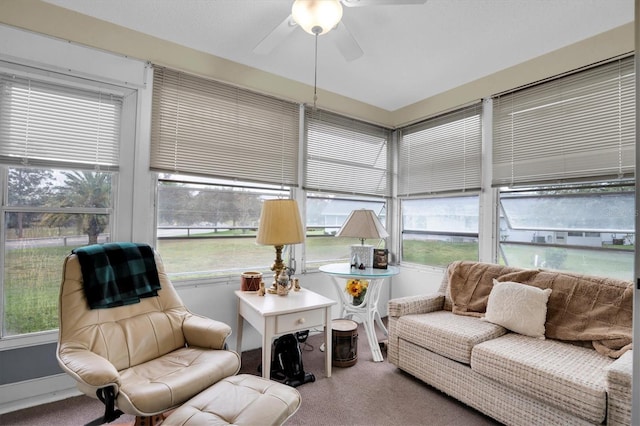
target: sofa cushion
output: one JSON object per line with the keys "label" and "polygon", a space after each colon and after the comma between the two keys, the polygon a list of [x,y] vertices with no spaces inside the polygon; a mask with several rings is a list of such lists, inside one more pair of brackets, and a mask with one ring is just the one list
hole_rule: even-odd
{"label": "sofa cushion", "polygon": [[457,315],[447,311],[437,311],[423,314],[416,314],[403,316],[398,319],[396,329],[399,338],[423,347],[438,354],[462,363],[469,364],[471,359],[471,349],[477,344],[506,334],[506,329],[498,325],[487,322],[475,317]]}
{"label": "sofa cushion", "polygon": [[544,339],[547,304],[551,289],[543,289],[514,282],[499,282],[494,279],[494,285],[488,298],[486,314],[482,319],[502,326],[514,332],[528,336]]}
{"label": "sofa cushion", "polygon": [[509,333],[498,338],[484,342],[474,346],[471,359],[471,369],[537,399],[565,410],[594,423],[602,423],[605,419],[607,403],[606,388],[606,368],[614,361],[592,349],[577,346],[550,339],[541,340],[513,333]]}

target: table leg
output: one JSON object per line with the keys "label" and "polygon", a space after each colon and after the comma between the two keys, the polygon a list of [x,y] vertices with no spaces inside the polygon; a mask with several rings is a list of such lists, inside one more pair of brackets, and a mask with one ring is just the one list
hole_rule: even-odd
{"label": "table leg", "polygon": [[381,362],[384,360],[379,346],[375,332],[375,326],[373,321],[371,319],[373,318],[368,318],[364,323],[365,330],[372,354],[373,362]]}
{"label": "table leg", "polygon": [[331,314],[331,307],[327,307],[325,311],[325,333],[324,337],[325,353],[325,373],[326,377],[331,377],[332,361],[332,337]]}
{"label": "table leg", "polygon": [[376,310],[374,318],[375,318],[375,322],[376,322],[383,332],[385,336],[388,336],[388,331],[385,326],[381,319],[381,317],[378,311]]}
{"label": "table leg", "polygon": [[371,350],[373,355],[374,361],[380,362],[383,361],[383,356],[380,348],[375,329],[376,322],[386,336],[388,333],[386,328],[385,328],[378,310],[379,297],[384,279],[371,280],[370,287],[373,286],[371,294],[366,306],[367,312],[367,321],[370,325],[371,340],[370,341]]}
{"label": "table leg", "polygon": [[270,380],[271,363],[272,341],[272,337],[268,333],[266,329],[262,334],[262,377]]}
{"label": "table leg", "polygon": [[236,351],[241,358],[242,354],[242,345],[243,329],[243,325],[244,321],[242,316],[240,313],[240,302],[239,300],[238,307],[237,327],[236,344]]}

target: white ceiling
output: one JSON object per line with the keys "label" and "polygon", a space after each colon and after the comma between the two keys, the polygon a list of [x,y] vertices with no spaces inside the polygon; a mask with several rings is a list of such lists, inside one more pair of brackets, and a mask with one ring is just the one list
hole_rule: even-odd
{"label": "white ceiling", "polygon": [[[346,61],[335,46],[335,31],[319,37],[317,87],[390,111],[406,106],[508,67],[633,21],[635,0],[428,0],[423,5],[393,5],[344,8],[343,21],[365,53],[353,61]],[[45,0],[50,3],[151,35],[313,86],[314,82],[314,37],[298,28],[267,56],[253,53],[254,47],[290,14],[291,0]]]}

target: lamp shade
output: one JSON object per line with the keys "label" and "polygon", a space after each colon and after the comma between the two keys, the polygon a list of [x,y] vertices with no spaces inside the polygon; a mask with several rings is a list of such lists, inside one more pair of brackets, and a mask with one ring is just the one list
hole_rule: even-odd
{"label": "lamp shade", "polygon": [[342,6],[339,0],[295,0],[292,9],[292,16],[295,22],[303,28],[307,33],[320,35],[326,33],[336,26],[342,17]]}
{"label": "lamp shade", "polygon": [[295,200],[287,199],[275,199],[264,201],[262,208],[256,242],[262,245],[270,245],[279,246],[300,243],[304,242],[304,233],[297,203]]}
{"label": "lamp shade", "polygon": [[358,238],[362,240],[367,239],[378,239],[388,237],[388,234],[376,215],[373,210],[360,209],[352,211],[352,212],[336,235],[336,237],[351,237]]}

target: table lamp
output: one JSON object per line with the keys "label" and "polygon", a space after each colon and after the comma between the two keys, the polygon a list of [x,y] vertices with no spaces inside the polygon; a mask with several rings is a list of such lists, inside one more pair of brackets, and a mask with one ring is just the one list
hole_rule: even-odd
{"label": "table lamp", "polygon": [[290,199],[274,199],[270,200],[265,200],[262,207],[256,242],[262,245],[275,245],[276,257],[271,269],[274,273],[274,281],[272,287],[266,291],[270,293],[276,293],[278,280],[285,268],[282,258],[282,252],[284,245],[295,244],[304,242],[305,235],[303,229],[297,202]]}
{"label": "table lamp", "polygon": [[373,246],[364,244],[364,239],[379,239],[388,237],[388,234],[376,215],[373,210],[361,209],[357,210],[353,210],[341,228],[336,235],[336,237],[351,237],[361,239],[361,245],[351,245],[351,265],[355,259],[366,268],[373,267]]}

